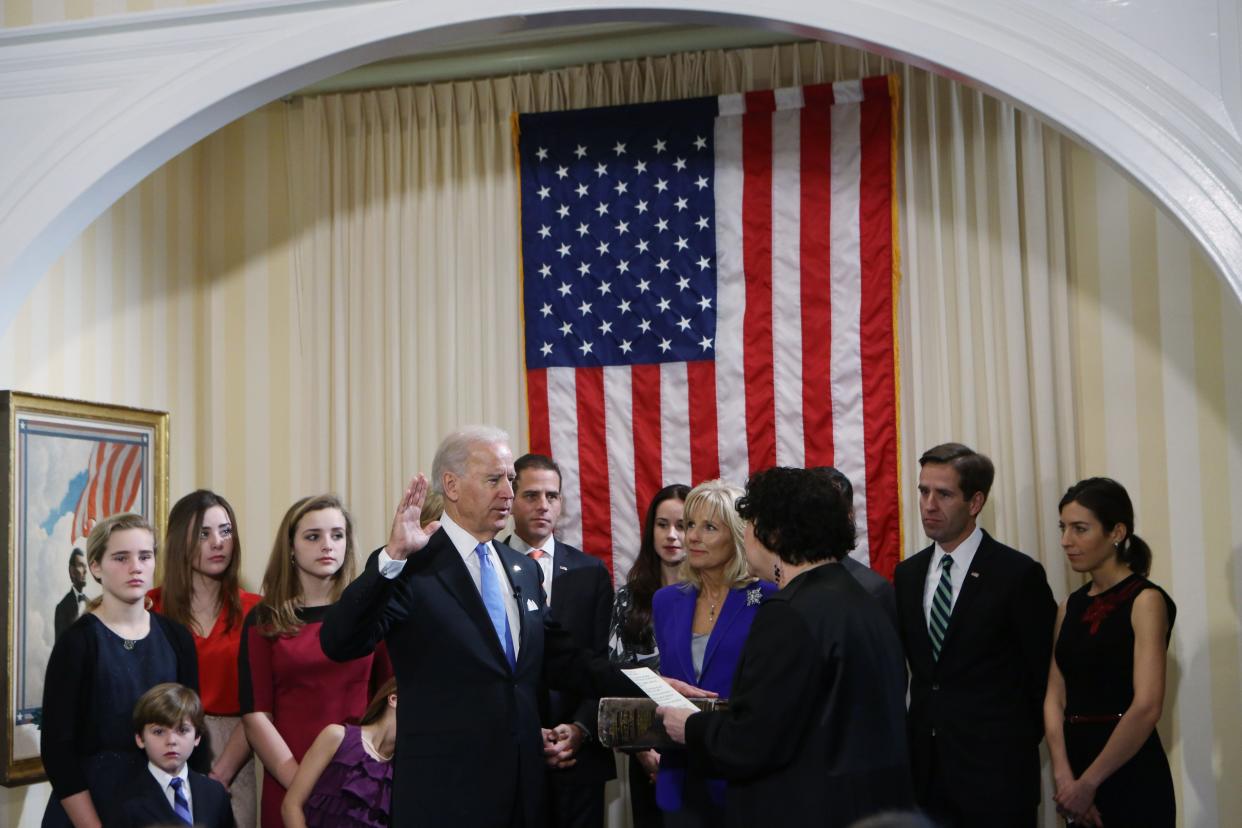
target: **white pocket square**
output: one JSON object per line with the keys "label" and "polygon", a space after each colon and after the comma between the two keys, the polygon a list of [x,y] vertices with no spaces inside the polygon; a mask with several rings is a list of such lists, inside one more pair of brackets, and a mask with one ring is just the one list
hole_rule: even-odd
{"label": "white pocket square", "polygon": [[539,607],[533,600],[528,598],[527,605],[527,611],[538,611]]}

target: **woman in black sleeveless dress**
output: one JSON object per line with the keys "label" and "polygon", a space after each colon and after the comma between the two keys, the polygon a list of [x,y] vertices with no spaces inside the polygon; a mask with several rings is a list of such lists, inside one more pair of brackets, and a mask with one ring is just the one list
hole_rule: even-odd
{"label": "woman in black sleeveless dress", "polygon": [[1174,826],[1176,809],[1170,768],[1156,728],[1164,700],[1167,647],[1177,608],[1164,590],[1147,580],[1152,555],[1147,545],[1133,533],[1133,506],[1123,486],[1107,478],[1089,478],[1070,488],[1060,503],[1062,544],[1073,570],[1090,574],[1091,579],[1060,606],[1056,643],[1045,703],[1045,730],[1053,767],[1058,812],[1077,823],[1105,826]]}

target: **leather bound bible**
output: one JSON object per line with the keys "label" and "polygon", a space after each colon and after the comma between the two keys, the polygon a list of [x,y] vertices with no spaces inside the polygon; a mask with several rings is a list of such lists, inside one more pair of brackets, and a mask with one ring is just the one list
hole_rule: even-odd
{"label": "leather bound bible", "polygon": [[[602,698],[599,703],[598,714],[598,740],[604,746],[627,752],[635,752],[653,748],[678,749],[685,746],[670,741],[656,715],[656,702],[647,698]],[[706,712],[727,709],[728,699],[690,699],[701,710]]]}

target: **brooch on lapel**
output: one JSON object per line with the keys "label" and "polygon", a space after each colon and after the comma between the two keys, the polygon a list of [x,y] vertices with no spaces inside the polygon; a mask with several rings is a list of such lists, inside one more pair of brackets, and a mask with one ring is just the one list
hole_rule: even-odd
{"label": "brooch on lapel", "polygon": [[528,598],[527,605],[527,611],[537,611],[539,608],[537,604],[533,600]]}
{"label": "brooch on lapel", "polygon": [[512,568],[514,572],[521,572],[521,568],[519,564],[514,564]]}
{"label": "brooch on lapel", "polygon": [[764,597],[760,588],[755,587],[747,591],[746,602],[746,606],[749,607],[759,605],[762,601]]}

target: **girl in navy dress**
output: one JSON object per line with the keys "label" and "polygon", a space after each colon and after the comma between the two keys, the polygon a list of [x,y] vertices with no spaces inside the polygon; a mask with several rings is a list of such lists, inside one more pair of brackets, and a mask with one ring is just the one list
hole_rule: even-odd
{"label": "girl in navy dress", "polygon": [[[104,518],[94,526],[87,540],[86,558],[90,573],[102,587],[102,594],[58,639],[50,656],[44,685],[41,755],[53,792],[42,819],[43,828],[99,828],[123,782],[146,757],[136,746],[129,719],[136,702],[149,688],[164,682],[177,682],[198,691],[198,669],[193,640],[186,628],[148,610],[146,599],[155,567],[156,544],[150,523],[140,515],[127,513]],[[191,766],[203,773],[209,771],[205,753]]]}
{"label": "girl in navy dress", "polygon": [[1100,826],[1174,826],[1176,809],[1170,768],[1156,727],[1161,715],[1166,683],[1166,653],[1177,608],[1168,594],[1147,579],[1152,551],[1134,532],[1134,511],[1129,497],[1122,485],[1108,478],[1090,478],[1071,486],[1060,502],[1061,543],[1073,570],[1091,575],[1088,583],[1070,595],[1059,608],[1055,646],[1044,707],[1045,731],[1054,777],[1058,812],[1075,823]]}

